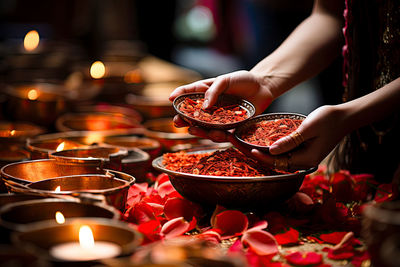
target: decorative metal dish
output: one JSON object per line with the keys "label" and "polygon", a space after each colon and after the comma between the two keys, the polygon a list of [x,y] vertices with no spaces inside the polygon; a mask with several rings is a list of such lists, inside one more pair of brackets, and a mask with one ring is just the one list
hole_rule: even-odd
{"label": "decorative metal dish", "polygon": [[250,149],[257,149],[261,151],[268,152],[270,146],[257,145],[244,140],[243,136],[246,132],[247,135],[251,129],[258,123],[266,121],[270,121],[275,120],[282,119],[305,120],[306,116],[302,114],[292,113],[271,113],[269,114],[264,114],[251,118],[245,122],[239,125],[235,130],[234,135],[237,140],[246,147]]}
{"label": "decorative metal dish", "polygon": [[217,102],[214,106],[219,108],[231,106],[239,107],[240,111],[237,112],[245,111],[246,115],[238,121],[236,121],[225,123],[221,123],[209,122],[190,116],[181,110],[181,107],[185,100],[188,98],[194,101],[204,99],[204,93],[191,93],[178,96],[173,102],[173,106],[176,112],[184,118],[189,124],[193,125],[197,125],[206,128],[211,128],[225,130],[232,129],[245,122],[255,114],[255,109],[254,105],[247,101],[242,99],[237,98],[231,95],[219,95]]}
{"label": "decorative metal dish", "polygon": [[[171,182],[174,187],[181,195],[190,200],[208,206],[222,205],[227,208],[236,208],[248,210],[262,210],[270,208],[275,204],[279,204],[288,199],[298,191],[306,174],[314,172],[317,168],[311,168],[307,170],[300,170],[294,173],[282,174],[269,176],[249,177],[234,177],[218,176],[198,175],[168,170],[163,163],[163,156],[155,159],[152,163],[153,167],[157,170],[168,174]],[[203,150],[205,151],[187,152],[190,153],[204,153],[213,152],[216,150]]]}

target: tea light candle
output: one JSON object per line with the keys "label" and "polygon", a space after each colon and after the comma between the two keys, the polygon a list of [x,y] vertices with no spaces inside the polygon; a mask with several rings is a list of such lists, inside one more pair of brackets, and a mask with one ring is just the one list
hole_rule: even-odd
{"label": "tea light candle", "polygon": [[121,247],[113,242],[101,241],[97,241],[95,242],[91,228],[87,225],[80,226],[79,235],[79,242],[69,242],[63,243],[53,246],[50,250],[50,254],[55,258],[66,261],[87,261],[96,260],[115,257],[121,254]]}

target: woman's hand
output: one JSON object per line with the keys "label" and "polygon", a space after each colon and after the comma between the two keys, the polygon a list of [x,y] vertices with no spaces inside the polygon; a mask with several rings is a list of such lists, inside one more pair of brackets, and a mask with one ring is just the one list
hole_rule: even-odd
{"label": "woman's hand", "polygon": [[263,153],[255,149],[251,151],[253,157],[267,165],[271,166],[282,165],[280,161],[284,161],[283,165],[288,166],[290,171],[301,169],[306,169],[317,166],[333,149],[348,132],[345,121],[346,116],[345,111],[338,106],[327,106],[320,107],[310,113],[295,132],[278,140],[270,146],[269,154]]}
{"label": "woman's hand", "polygon": [[[272,79],[268,80],[248,71],[237,71],[213,78],[202,80],[176,88],[171,94],[169,98],[172,101],[178,96],[185,93],[196,92],[205,92],[205,100],[203,108],[207,108],[212,106],[216,103],[218,96],[224,93],[238,96],[247,100],[256,106],[256,113],[260,113],[264,111],[273,100],[273,96],[270,89],[272,88],[273,84]],[[227,137],[229,133],[224,131],[216,130],[208,130],[197,127],[189,127],[189,132],[194,135],[204,138],[210,139],[216,142],[224,142],[229,141]],[[174,123],[176,127],[184,127],[191,126],[178,115],[174,116]]]}

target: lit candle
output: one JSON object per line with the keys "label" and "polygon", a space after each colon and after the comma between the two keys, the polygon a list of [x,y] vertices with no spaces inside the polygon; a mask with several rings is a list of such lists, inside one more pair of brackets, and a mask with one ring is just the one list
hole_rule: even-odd
{"label": "lit candle", "polygon": [[87,225],[82,225],[79,230],[79,242],[68,242],[59,244],[55,246],[50,249],[50,254],[54,257],[61,260],[68,261],[87,261],[96,260],[115,257],[121,254],[121,247],[114,243],[105,241],[94,241],[93,234],[91,228]]}

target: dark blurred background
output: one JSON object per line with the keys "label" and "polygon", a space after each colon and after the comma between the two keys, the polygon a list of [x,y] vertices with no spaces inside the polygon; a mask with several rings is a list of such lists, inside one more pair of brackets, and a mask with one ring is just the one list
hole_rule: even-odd
{"label": "dark blurred background", "polygon": [[[124,54],[133,57],[148,54],[178,66],[193,70],[205,78],[241,69],[249,69],[274,50],[303,19],[311,13],[312,1],[306,0],[293,1],[285,0],[172,0],[161,1],[149,0],[144,1],[120,0],[109,1],[95,0],[63,0],[53,1],[49,0],[33,1],[11,0],[0,0],[1,75],[2,83],[14,82],[26,79],[24,72],[10,72],[11,67],[18,70],[17,63],[4,60],[12,54],[18,53],[25,34],[33,28],[39,32],[41,40],[50,44],[56,44],[61,48],[61,55],[68,64],[61,64],[62,71],[50,76],[54,69],[44,65],[49,78],[66,79],[74,64],[86,61],[90,62],[104,58],[108,55]],[[337,103],[341,102],[341,63],[339,59],[326,70],[318,76],[301,84],[275,101],[267,111],[289,111],[307,114],[319,105]],[[122,40],[126,41],[123,45],[114,43]],[[55,64],[54,60],[48,59],[48,62]]]}

